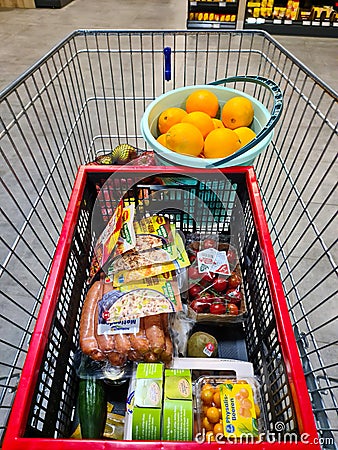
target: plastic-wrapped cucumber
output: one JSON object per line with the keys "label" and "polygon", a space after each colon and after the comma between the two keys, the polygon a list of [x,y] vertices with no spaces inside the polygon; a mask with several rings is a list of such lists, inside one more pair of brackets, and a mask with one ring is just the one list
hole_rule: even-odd
{"label": "plastic-wrapped cucumber", "polygon": [[106,422],[107,414],[107,402],[105,389],[103,380],[92,377],[87,378],[81,378],[79,384],[79,394],[78,398],[79,404],[79,415],[82,439],[98,439],[102,438]]}

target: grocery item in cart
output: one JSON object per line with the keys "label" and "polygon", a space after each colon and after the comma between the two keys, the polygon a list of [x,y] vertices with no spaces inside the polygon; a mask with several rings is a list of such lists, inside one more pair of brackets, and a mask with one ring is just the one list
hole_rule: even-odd
{"label": "grocery item in cart", "polygon": [[189,299],[188,306],[189,315],[198,322],[238,323],[244,320],[246,309],[245,296],[242,283],[242,275],[238,258],[238,253],[235,247],[227,241],[231,238],[224,236],[215,234],[205,235],[191,233],[186,236],[186,244],[189,257],[192,263],[188,270],[189,283],[188,294]]}
{"label": "grocery item in cart", "polygon": [[90,277],[89,282],[93,279],[96,274],[107,262],[116,246],[120,233],[122,227],[123,215],[123,200],[121,200],[118,205],[111,217],[105,228],[101,234],[98,238],[95,245],[93,258],[90,269]]}
{"label": "grocery item in cart", "polygon": [[[224,167],[236,165],[252,165],[255,159],[271,142],[273,135],[273,129],[279,119],[282,109],[282,100],[283,96],[279,86],[272,81],[260,76],[237,76],[226,79],[216,81],[208,85],[185,86],[165,93],[156,98],[146,109],[141,122],[141,131],[144,138],[150,148],[154,149],[156,160],[162,165],[176,165],[205,168],[210,167]],[[228,101],[235,97],[239,97],[252,103],[254,115],[252,121],[244,121],[243,123],[248,124],[256,136],[249,142],[243,146],[233,146],[232,151],[218,157],[212,151],[208,158],[194,156],[174,151],[171,145],[165,146],[158,141],[158,118],[164,110],[175,107],[184,108],[188,97],[198,91],[206,91],[217,96],[221,111]],[[225,84],[238,81],[251,82],[259,84],[267,88],[273,97],[274,102],[271,114],[263,104],[251,96],[238,90],[225,87]],[[238,127],[242,122],[238,121]]]}
{"label": "grocery item in cart", "polygon": [[117,289],[112,290],[103,295],[102,299],[99,303],[99,321],[98,334],[105,332],[112,333],[114,330],[114,324],[124,320],[131,320],[150,315],[155,314],[174,312],[182,310],[181,300],[175,273],[172,271],[143,279],[138,282],[130,283],[122,285]]}
{"label": "grocery item in cart", "polygon": [[[203,375],[196,380],[195,389],[196,411],[196,428],[197,436],[205,435],[208,442],[215,440],[225,443],[236,442],[237,438],[245,437],[248,441],[253,443],[265,429],[266,425],[264,416],[261,412],[262,401],[260,393],[260,385],[256,377],[247,377],[237,378],[236,371],[231,372],[229,369],[229,374],[224,376],[218,375]],[[235,367],[237,363],[233,362],[231,365]]]}
{"label": "grocery item in cart", "polygon": [[171,261],[158,261],[150,265],[130,270],[123,270],[114,274],[110,274],[108,270],[108,276],[112,275],[113,285],[117,287],[149,277],[151,277],[188,267],[190,263],[184,244],[182,237],[179,233],[175,233],[175,244],[177,255],[175,259]]}
{"label": "grocery item in cart", "polygon": [[[156,264],[169,262],[175,260],[178,256],[176,243],[175,242],[175,236],[176,230],[174,224],[170,225],[170,232],[166,238],[152,234],[147,234],[139,233],[139,228],[138,223],[134,223],[135,243],[134,248],[127,252],[123,253],[120,257],[114,258],[108,269],[108,277],[118,272],[132,270]],[[153,215],[150,219],[157,220]]]}
{"label": "grocery item in cart", "polygon": [[[80,327],[80,347],[83,353],[92,359],[101,362],[108,362],[113,366],[122,367],[129,361],[163,361],[168,364],[171,360],[173,352],[171,338],[169,333],[167,313],[160,314],[161,310],[156,312],[152,310],[150,315],[144,315],[135,319],[118,320],[114,323],[108,325],[105,330],[99,329],[99,314],[105,314],[100,307],[99,303],[107,294],[117,292],[110,283],[105,283],[102,279],[93,284],[87,294],[81,314]],[[175,310],[173,304],[169,302],[167,298],[160,296],[166,299],[167,312]],[[130,306],[134,308],[134,303]]]}

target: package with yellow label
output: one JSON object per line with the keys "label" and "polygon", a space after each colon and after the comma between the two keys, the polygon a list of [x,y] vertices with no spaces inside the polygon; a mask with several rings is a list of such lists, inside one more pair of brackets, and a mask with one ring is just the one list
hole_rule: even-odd
{"label": "package with yellow label", "polygon": [[259,383],[255,377],[237,379],[235,373],[232,375],[229,369],[229,376],[202,376],[197,380],[195,389],[196,399],[196,429],[201,436],[207,433],[212,425],[214,436],[218,441],[235,439],[241,437],[245,437],[254,441],[258,439],[261,433],[266,430],[265,416],[262,412],[262,403]]}
{"label": "package with yellow label", "polygon": [[164,263],[172,261],[176,259],[178,255],[176,243],[175,241],[176,231],[175,225],[171,224],[170,227],[170,241],[169,236],[160,243],[155,244],[156,241],[153,241],[155,245],[148,248],[143,248],[139,246],[142,241],[145,246],[145,240],[149,241],[154,238],[159,239],[159,237],[152,235],[136,234],[136,244],[134,248],[124,253],[112,261],[108,269],[108,276],[111,276],[116,273],[123,271],[128,271],[160,263]]}
{"label": "package with yellow label", "polygon": [[[165,261],[157,260],[157,262],[146,266],[140,267],[130,270],[123,270],[111,275],[113,280],[113,286],[118,287],[128,283],[134,282],[148,277],[152,277],[164,273],[165,273],[190,266],[190,261],[186,251],[182,236],[177,232],[175,235],[175,241],[177,254],[175,259],[172,261]],[[107,275],[110,275],[109,271]]]}
{"label": "package with yellow label", "polygon": [[249,383],[226,382],[226,383],[220,385],[220,398],[223,420],[223,434],[226,436],[232,436],[239,437],[243,435],[250,435],[254,437],[258,437],[258,430],[256,412],[252,388]]}

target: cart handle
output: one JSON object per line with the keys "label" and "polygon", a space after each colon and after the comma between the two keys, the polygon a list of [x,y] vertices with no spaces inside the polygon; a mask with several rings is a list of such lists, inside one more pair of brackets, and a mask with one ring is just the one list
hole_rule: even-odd
{"label": "cart handle", "polygon": [[243,147],[231,155],[207,166],[209,168],[217,167],[224,164],[245,153],[256,145],[268,135],[275,126],[281,115],[283,107],[283,94],[279,86],[273,81],[261,76],[235,76],[207,83],[211,85],[219,85],[228,83],[241,81],[246,82],[250,82],[261,85],[268,89],[274,97],[274,104],[271,112],[271,116],[268,122],[261,130],[256,137]]}

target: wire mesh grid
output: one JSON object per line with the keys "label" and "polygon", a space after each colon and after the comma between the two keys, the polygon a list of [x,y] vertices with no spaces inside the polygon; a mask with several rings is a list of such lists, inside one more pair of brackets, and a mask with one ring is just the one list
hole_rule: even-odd
{"label": "wire mesh grid", "polygon": [[[76,32],[68,37],[1,93],[1,188],[0,192],[2,225],[0,253],[1,267],[0,362],[0,427],[3,434],[34,325],[78,166],[91,160],[121,143],[127,142],[142,150],[145,146],[139,128],[142,115],[149,102],[164,92],[184,85],[208,83],[218,79],[244,74],[265,76],[279,84],[284,93],[284,113],[276,127],[273,140],[268,149],[255,163],[268,222],[312,401],[319,433],[325,447],[330,448],[330,439],[338,433],[337,377],[338,345],[335,320],[337,316],[336,293],[335,215],[336,211],[335,192],[337,176],[335,168],[337,141],[337,95],[267,34],[255,31],[189,32],[84,30]],[[270,106],[266,91],[261,87],[238,83],[232,87],[244,90]],[[163,81],[163,47],[172,47],[172,69],[170,81]]]}

